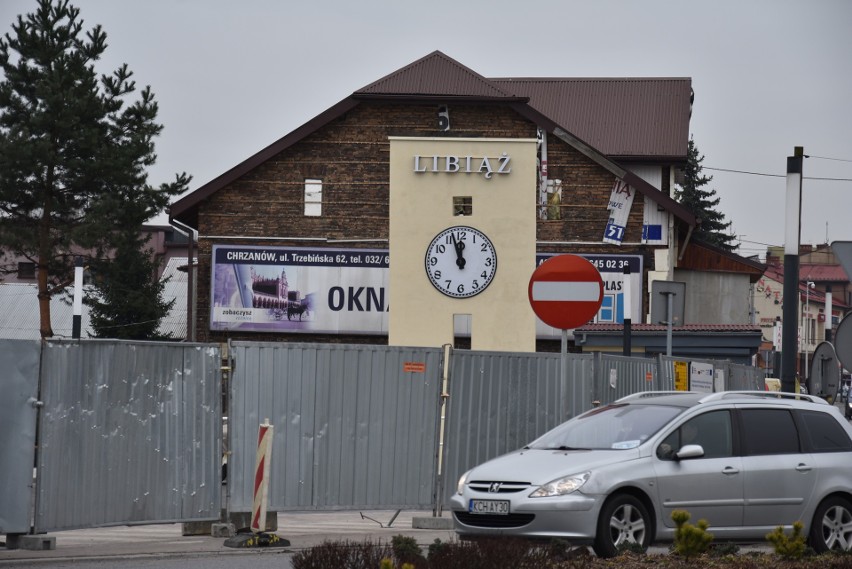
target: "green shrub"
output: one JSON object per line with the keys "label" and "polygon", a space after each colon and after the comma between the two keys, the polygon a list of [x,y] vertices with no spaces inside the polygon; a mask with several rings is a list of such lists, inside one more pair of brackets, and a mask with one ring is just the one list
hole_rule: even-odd
{"label": "green shrub", "polygon": [[707,552],[714,537],[713,534],[706,531],[709,526],[708,522],[703,519],[698,521],[696,525],[689,524],[690,514],[683,510],[675,510],[671,516],[676,525],[674,537],[673,551],[678,554],[688,559],[694,558]]}
{"label": "green shrub", "polygon": [[422,553],[422,551],[415,538],[401,535],[392,536],[391,546],[396,560],[398,564],[403,566],[410,565],[412,569],[416,567],[427,567],[426,560]]}
{"label": "green shrub", "polygon": [[778,526],[773,531],[766,535],[766,539],[773,544],[775,553],[785,560],[799,560],[805,555],[806,549],[806,539],[802,532],[804,526],[802,522],[797,521],[793,523],[793,530],[792,535],[788,536],[784,533],[783,527]]}

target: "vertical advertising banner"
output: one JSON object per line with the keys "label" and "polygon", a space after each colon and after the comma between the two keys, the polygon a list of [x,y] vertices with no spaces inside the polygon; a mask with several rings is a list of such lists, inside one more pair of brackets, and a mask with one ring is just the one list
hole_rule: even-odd
{"label": "vertical advertising banner", "polygon": [[635,194],[635,190],[622,180],[616,178],[611,194],[608,206],[610,212],[610,216],[605,231],[603,242],[619,245],[622,243],[624,236],[628,218]]}
{"label": "vertical advertising banner", "polygon": [[265,332],[285,332],[387,334],[389,300],[386,295],[388,274],[388,251],[361,249],[320,249],[213,245],[210,330],[231,330]]}
{"label": "vertical advertising banner", "polygon": [[674,376],[675,390],[680,391],[689,391],[689,373],[688,362],[682,361],[674,361]]}

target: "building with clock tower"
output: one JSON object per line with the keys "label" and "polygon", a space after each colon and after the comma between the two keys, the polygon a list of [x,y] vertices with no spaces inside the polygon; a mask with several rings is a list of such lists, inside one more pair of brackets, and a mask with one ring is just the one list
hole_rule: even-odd
{"label": "building with clock tower", "polygon": [[[550,256],[567,253],[583,255],[601,271],[605,294],[595,324],[618,326],[627,316],[635,323],[645,322],[655,301],[652,282],[673,280],[676,269],[689,270],[693,230],[700,221],[670,196],[678,173],[686,164],[692,97],[690,78],[486,78],[438,50],[359,89],[319,115],[171,205],[169,214],[173,226],[189,232],[198,267],[193,275],[189,339],[202,341],[253,340],[468,347],[481,350],[556,351],[562,334],[534,317],[526,292],[532,271]],[[277,282],[286,274],[286,294],[270,294],[269,282]]]}

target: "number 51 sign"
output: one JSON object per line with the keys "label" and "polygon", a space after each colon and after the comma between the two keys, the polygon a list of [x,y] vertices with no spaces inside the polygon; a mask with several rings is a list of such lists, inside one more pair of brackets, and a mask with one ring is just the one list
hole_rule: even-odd
{"label": "number 51 sign", "polygon": [[619,179],[616,179],[613,186],[611,196],[608,205],[611,214],[606,227],[603,241],[609,243],[620,245],[623,241],[626,224],[632,205],[635,192],[627,183]]}

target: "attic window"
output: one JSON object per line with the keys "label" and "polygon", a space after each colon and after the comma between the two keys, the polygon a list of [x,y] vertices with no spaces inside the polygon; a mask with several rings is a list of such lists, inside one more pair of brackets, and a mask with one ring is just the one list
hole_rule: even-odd
{"label": "attic window", "polygon": [[467,196],[461,197],[457,196],[453,198],[453,216],[468,216],[472,215],[472,197]]}
{"label": "attic window", "polygon": [[305,179],[304,196],[304,216],[321,216],[322,212],[322,180],[316,179]]}

